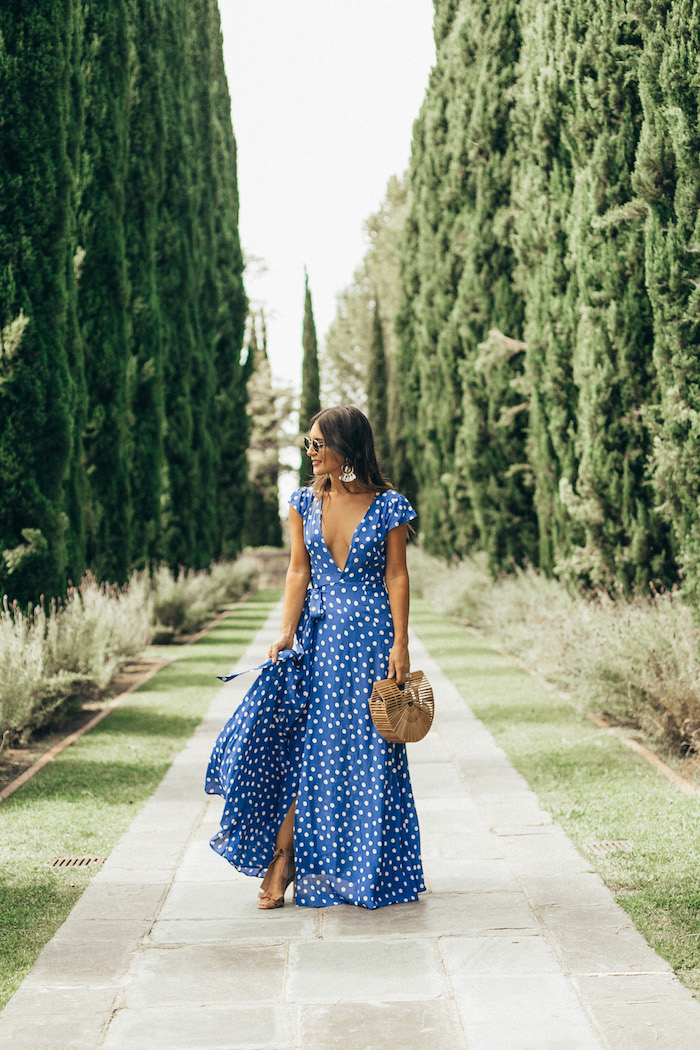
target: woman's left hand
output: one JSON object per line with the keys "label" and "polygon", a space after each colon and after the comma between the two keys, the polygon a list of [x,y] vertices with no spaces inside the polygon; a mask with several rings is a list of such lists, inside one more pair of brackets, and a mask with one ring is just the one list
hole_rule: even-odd
{"label": "woman's left hand", "polygon": [[409,673],[410,665],[409,651],[406,645],[395,644],[392,648],[389,655],[389,663],[388,678],[396,677],[396,681],[398,685],[402,685],[406,680]]}

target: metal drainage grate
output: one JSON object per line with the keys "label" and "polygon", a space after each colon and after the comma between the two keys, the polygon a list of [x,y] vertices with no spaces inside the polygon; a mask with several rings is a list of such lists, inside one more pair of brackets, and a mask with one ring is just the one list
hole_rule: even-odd
{"label": "metal drainage grate", "polygon": [[585,847],[590,853],[598,855],[610,853],[618,851],[631,851],[633,847],[631,840],[608,840],[610,841],[592,842],[586,843]]}
{"label": "metal drainage grate", "polygon": [[105,863],[106,858],[102,857],[97,857],[84,856],[80,857],[58,857],[53,859],[49,865],[53,868],[62,869],[95,867],[100,866]]}

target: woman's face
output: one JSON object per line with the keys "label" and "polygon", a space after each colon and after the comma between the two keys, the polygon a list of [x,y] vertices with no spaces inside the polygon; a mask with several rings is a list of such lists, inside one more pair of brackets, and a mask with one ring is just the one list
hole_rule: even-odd
{"label": "woman's face", "polygon": [[[316,451],[312,444],[307,453],[311,460],[314,475],[317,476],[324,474],[339,474],[344,462],[343,458],[332,450],[326,447],[325,444]],[[309,431],[309,436],[312,440],[315,439],[320,443],[324,442],[323,434],[316,422]]]}

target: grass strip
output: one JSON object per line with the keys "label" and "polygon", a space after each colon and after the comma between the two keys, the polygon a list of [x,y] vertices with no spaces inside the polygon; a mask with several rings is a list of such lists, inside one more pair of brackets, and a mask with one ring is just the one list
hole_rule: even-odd
{"label": "grass strip", "polygon": [[[419,637],[539,797],[541,803],[562,826],[631,917],[651,946],[666,959],[689,988],[700,992],[700,799],[684,794],[611,734],[594,726],[583,714],[493,649],[487,640],[475,637],[422,599],[412,600],[411,622]],[[586,842],[631,839],[632,851],[590,856],[583,847]]]}
{"label": "grass strip", "polygon": [[279,592],[260,592],[232,608],[230,615],[133,693],[102,722],[65,751],[0,806],[0,1008],[4,1006],[32,966],[39,953],[65,919],[85,889],[94,871],[84,870],[55,871],[48,866],[56,856],[108,856],[200,722],[221,685],[214,676],[227,673],[262,626],[279,596]]}

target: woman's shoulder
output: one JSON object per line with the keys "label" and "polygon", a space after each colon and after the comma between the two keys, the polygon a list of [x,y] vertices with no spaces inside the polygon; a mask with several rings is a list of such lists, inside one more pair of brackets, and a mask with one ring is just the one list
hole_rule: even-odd
{"label": "woman's shoulder", "polygon": [[403,494],[392,488],[388,488],[378,493],[381,499],[386,503],[404,502],[406,503],[410,502]]}
{"label": "woman's shoulder", "polygon": [[390,527],[394,527],[399,524],[403,524],[411,520],[417,516],[408,499],[401,493],[393,489],[388,489],[379,494],[382,502],[387,518],[391,523]]}
{"label": "woman's shoulder", "polygon": [[289,505],[302,515],[309,506],[313,500],[314,492],[311,487],[299,487],[291,495],[289,499]]}

